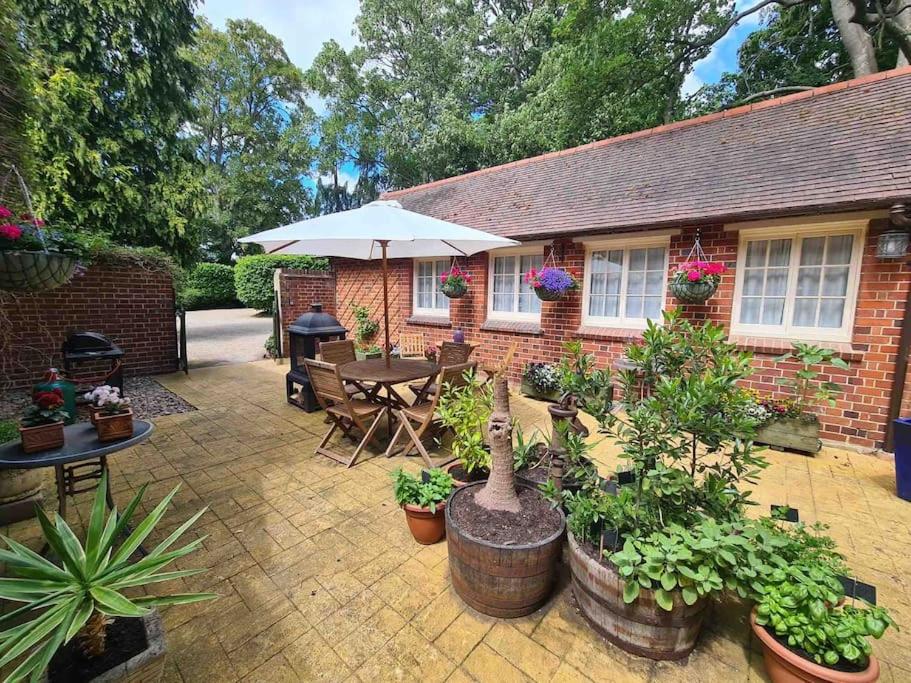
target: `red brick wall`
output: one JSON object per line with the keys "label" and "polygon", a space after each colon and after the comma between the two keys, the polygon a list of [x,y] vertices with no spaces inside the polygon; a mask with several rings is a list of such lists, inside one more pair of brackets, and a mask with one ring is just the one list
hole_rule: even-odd
{"label": "red brick wall", "polygon": [[[875,258],[876,242],[881,227],[871,226],[865,246],[852,345],[836,345],[852,366],[848,371],[833,370],[830,379],[846,387],[834,408],[825,408],[822,415],[823,437],[864,447],[882,447],[903,306],[911,280],[911,267],[902,262],[879,261]],[[487,254],[478,255],[464,262],[475,279],[468,295],[451,303],[451,326],[439,328],[410,318],[412,295],[412,266],[409,260],[397,260],[390,263],[390,311],[393,344],[401,330],[422,331],[428,343],[450,339],[454,327],[462,327],[468,341],[480,345],[472,358],[484,361],[500,360],[514,339],[521,341],[509,374],[512,380],[518,380],[527,361],[557,361],[564,340],[582,338],[586,351],[595,353],[603,366],[609,366],[639,334],[635,331],[581,328],[581,294],[577,293],[559,302],[543,304],[539,334],[522,334],[511,331],[482,329],[486,316],[487,288]],[[377,319],[382,320],[381,274],[378,263],[335,259],[340,319],[347,327],[353,323],[348,302],[370,305]],[[787,341],[770,342],[752,339],[738,339],[743,348],[754,352],[757,371],[748,384],[763,392],[776,392],[775,378],[796,368],[795,364],[775,364],[772,359],[790,348]],[[729,328],[734,288],[734,273],[726,275],[714,297],[704,306],[688,306],[685,313],[694,320],[712,320]],[[723,260],[732,270],[736,265],[738,234],[718,226],[702,227],[702,245],[712,260]],[[561,240],[554,246],[558,264],[582,272],[584,264],[584,245]],[[672,267],[686,258],[694,240],[695,227],[671,238],[670,260]],[[669,294],[668,304],[675,305]]]}
{"label": "red brick wall", "polygon": [[[63,367],[59,348],[72,331],[99,331],[125,350],[124,362],[126,375],[146,375],[170,372],[176,370],[177,344],[173,282],[170,273],[147,269],[134,265],[105,265],[93,266],[64,286],[42,293],[22,293],[0,292],[0,387],[31,386],[49,366]],[[96,370],[86,366],[91,374]]]}
{"label": "red brick wall", "polygon": [[278,280],[283,335],[282,350],[286,357],[290,348],[287,329],[290,324],[298,317],[309,310],[312,303],[321,303],[325,312],[336,315],[336,286],[334,273],[325,271],[282,270],[278,274]]}

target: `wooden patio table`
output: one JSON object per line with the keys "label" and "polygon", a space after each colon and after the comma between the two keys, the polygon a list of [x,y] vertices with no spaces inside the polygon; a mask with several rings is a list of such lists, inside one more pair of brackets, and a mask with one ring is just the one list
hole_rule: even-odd
{"label": "wooden patio table", "polygon": [[[366,393],[368,400],[381,402],[389,408],[400,409],[411,405],[394,389],[395,385],[426,378],[424,389],[431,384],[439,371],[439,365],[425,360],[392,358],[388,368],[384,358],[354,361],[341,365],[339,371],[342,378],[349,381],[375,383]],[[391,437],[394,417],[390,409],[388,425]],[[380,394],[382,387],[387,391],[385,397]]]}

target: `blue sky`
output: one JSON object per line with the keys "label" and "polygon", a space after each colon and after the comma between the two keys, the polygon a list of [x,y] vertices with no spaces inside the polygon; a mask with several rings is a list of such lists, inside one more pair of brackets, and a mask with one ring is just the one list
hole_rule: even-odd
{"label": "blue sky", "polygon": [[[302,69],[308,68],[324,42],[333,38],[345,48],[351,48],[356,42],[353,32],[359,5],[358,0],[275,0],[204,0],[199,10],[218,28],[223,28],[226,19],[249,18],[259,23],[283,41],[290,59]],[[694,92],[705,83],[717,82],[722,73],[735,67],[737,50],[744,39],[758,25],[759,17],[759,13],[749,17],[725,36],[713,49],[710,55],[696,64],[694,70],[685,80],[684,91],[688,94]],[[356,179],[356,171],[350,166],[342,169],[342,180],[352,184]],[[737,0],[738,9],[747,8],[759,0]],[[322,106],[318,99],[309,102],[319,112]]]}

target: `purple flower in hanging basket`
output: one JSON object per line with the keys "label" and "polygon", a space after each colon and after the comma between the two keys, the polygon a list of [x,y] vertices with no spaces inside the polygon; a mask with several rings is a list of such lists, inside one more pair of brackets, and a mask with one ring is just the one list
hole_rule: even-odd
{"label": "purple flower in hanging basket", "polygon": [[536,289],[543,288],[552,292],[563,294],[565,292],[574,290],[578,288],[578,282],[571,273],[561,268],[551,267],[545,267],[538,271],[532,269],[527,273],[525,279],[527,283]]}

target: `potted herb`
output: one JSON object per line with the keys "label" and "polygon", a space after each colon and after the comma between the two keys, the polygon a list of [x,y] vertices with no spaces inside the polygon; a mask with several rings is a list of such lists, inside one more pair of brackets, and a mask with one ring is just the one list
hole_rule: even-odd
{"label": "potted herb", "polygon": [[454,481],[448,473],[438,468],[424,471],[420,479],[400,468],[393,472],[395,502],[403,508],[410,531],[417,542],[426,545],[433,544],[442,539],[445,533],[445,521],[443,515],[447,499],[454,488]]}
{"label": "potted herb", "polygon": [[379,323],[371,317],[370,308],[352,302],[351,307],[355,319],[354,332],[354,338],[359,351],[358,355],[360,360],[366,357],[379,357],[374,355],[366,355],[368,352],[372,354],[380,348],[373,342],[379,331]]}
{"label": "potted herb", "polygon": [[539,362],[531,362],[526,365],[522,378],[520,390],[522,394],[536,399],[556,402],[560,400],[560,377],[557,366],[551,363]]}
{"label": "potted herb", "polygon": [[678,301],[688,304],[704,304],[716,291],[721,279],[721,275],[726,272],[727,268],[723,263],[699,260],[681,263],[670,279],[669,289]]}
{"label": "potted herb", "polygon": [[55,288],[69,281],[75,272],[81,250],[77,237],[71,232],[44,230],[44,221],[27,214],[22,214],[17,218],[8,206],[0,205],[0,289],[11,290],[43,291]]}
{"label": "potted herb", "polygon": [[[0,667],[18,661],[6,681],[40,680],[41,673],[47,669],[49,681],[91,680],[107,675],[106,681],[127,677],[131,680],[157,680],[163,667],[164,644],[161,620],[154,607],[198,602],[218,597],[208,593],[173,593],[159,597],[147,595],[128,597],[125,591],[197,574],[204,569],[164,570],[168,565],[197,549],[206,537],[201,537],[178,549],[172,548],[186,530],[206,511],[201,510],[165,538],[146,556],[134,562],[130,559],[160,521],[178,489],[172,490],[132,532],[128,526],[144,495],[145,485],[119,516],[115,511],[106,516],[107,473],[103,474],[96,492],[83,544],[60,516],[52,523],[39,505],[35,508],[45,541],[59,560],[56,564],[10,539],[4,538],[9,549],[0,552],[9,576],[0,585],[0,597],[24,605],[0,617],[0,623],[15,623],[25,617],[29,621],[10,627],[0,635]],[[116,641],[131,643],[132,649],[115,650],[107,647],[110,635],[117,631]]]}
{"label": "potted herb", "polygon": [[491,445],[491,471],[488,481],[468,484],[455,490],[448,502],[445,511],[449,566],[453,588],[466,603],[480,612],[496,617],[518,617],[531,613],[545,603],[551,594],[562,549],[565,520],[563,511],[552,506],[540,491],[515,483],[512,441],[512,419],[509,412],[508,384],[505,376],[498,374],[494,379],[494,406],[487,428]]}
{"label": "potted herb", "polygon": [[579,289],[578,279],[568,270],[556,267],[546,266],[539,270],[532,268],[526,273],[525,282],[530,285],[537,296],[543,301],[556,301],[561,299],[568,293]]}
{"label": "potted herb", "polygon": [[130,399],[121,396],[118,388],[103,384],[84,396],[91,401],[92,415],[99,441],[104,442],[109,442],[131,437],[133,433],[133,413],[130,407]]}
{"label": "potted herb", "polygon": [[54,389],[50,391],[39,391],[34,394],[32,403],[26,408],[20,421],[19,430],[22,448],[27,453],[34,453],[62,447],[64,443],[64,423],[69,417],[69,413],[63,409],[64,403],[63,392],[59,389]]}
{"label": "potted herb", "polygon": [[774,360],[778,363],[795,362],[800,366],[793,375],[778,377],[777,382],[788,394],[784,399],[762,398],[754,402],[763,409],[764,424],[758,429],[755,437],[755,441],[777,448],[787,448],[808,453],[817,453],[821,448],[819,421],[814,409],[821,404],[835,405],[835,398],[842,390],[838,384],[821,378],[823,373],[829,366],[845,371],[849,367],[848,363],[837,356],[836,351],[800,342],[792,342],[793,350]]}
{"label": "potted herb", "polygon": [[451,299],[455,299],[463,297],[467,293],[468,288],[472,281],[472,277],[468,271],[464,271],[458,265],[454,265],[448,270],[443,272],[440,276],[440,290],[446,296]]}
{"label": "potted herb", "polygon": [[454,432],[450,452],[458,460],[447,467],[447,471],[453,478],[458,486],[486,479],[490,470],[490,449],[486,441],[486,424],[491,414],[493,402],[493,394],[489,383],[481,383],[473,371],[465,383],[457,387],[444,387],[438,406],[438,412],[441,423]]}

